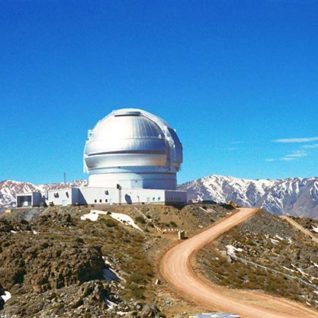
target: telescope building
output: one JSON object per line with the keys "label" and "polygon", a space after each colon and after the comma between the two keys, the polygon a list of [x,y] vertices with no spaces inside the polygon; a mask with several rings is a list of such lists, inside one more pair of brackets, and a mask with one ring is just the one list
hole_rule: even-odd
{"label": "telescope building", "polygon": [[[183,154],[182,145],[175,131],[161,118],[143,110],[129,108],[116,110],[99,121],[93,129],[88,131],[88,136],[85,144],[83,158],[84,172],[88,173],[88,185],[83,187],[75,187],[57,190],[50,190],[43,196],[43,200],[49,205],[116,204],[147,204],[151,203],[164,204],[183,204],[187,202],[186,192],[176,190],[177,182],[176,176],[183,161]],[[16,206],[25,206],[20,195]],[[26,198],[26,202],[34,202]]]}

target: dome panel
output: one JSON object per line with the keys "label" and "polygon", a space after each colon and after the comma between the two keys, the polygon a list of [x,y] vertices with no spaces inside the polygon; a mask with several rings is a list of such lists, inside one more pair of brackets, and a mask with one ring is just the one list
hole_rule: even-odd
{"label": "dome panel", "polygon": [[101,139],[106,140],[110,138],[115,139],[138,138],[158,138],[161,134],[161,130],[155,123],[148,119],[142,116],[136,116],[134,115],[130,116],[113,116],[106,118],[100,122],[94,130],[94,134],[96,139]]}
{"label": "dome panel", "polygon": [[106,153],[127,152],[127,153],[131,152],[142,153],[150,152],[157,153],[166,153],[167,149],[165,141],[161,139],[154,139],[140,138],[138,139],[130,138],[128,139],[124,139],[119,142],[118,143],[118,139],[111,139],[106,141],[102,140],[94,140],[87,142],[86,146],[86,150],[88,155],[92,155]]}
{"label": "dome panel", "polygon": [[[165,121],[154,115],[139,109],[123,109],[114,111],[97,123],[93,130],[89,132],[84,151],[84,170],[90,174],[90,180],[99,180],[98,185],[102,179],[106,185],[108,181],[116,179],[113,174],[114,168],[116,171],[116,176],[129,173],[136,178],[147,177],[147,187],[151,185],[150,179],[156,180],[156,187],[171,189],[176,187],[176,173],[179,169],[182,162],[182,146],[176,133]],[[161,187],[159,181],[161,177],[163,181]],[[97,174],[101,176],[96,177]]]}

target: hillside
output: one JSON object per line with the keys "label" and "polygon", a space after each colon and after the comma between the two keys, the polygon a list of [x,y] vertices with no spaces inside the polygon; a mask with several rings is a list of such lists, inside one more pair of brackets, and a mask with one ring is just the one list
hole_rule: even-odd
{"label": "hillside", "polygon": [[[233,229],[221,237],[215,242],[207,246],[198,253],[198,266],[205,276],[215,283],[233,288],[257,290],[261,290],[274,295],[286,297],[303,303],[312,308],[318,308],[318,246],[307,236],[296,230],[287,222],[265,212],[261,211],[249,220]],[[308,223],[313,223],[309,219]]]}
{"label": "hillside", "polygon": [[[71,317],[148,317],[171,317],[183,312],[193,312],[197,308],[177,298],[163,283],[155,283],[159,278],[157,270],[158,260],[162,252],[177,240],[176,229],[184,229],[188,235],[196,233],[229,213],[229,208],[216,205],[203,206],[197,205],[190,205],[180,209],[166,206],[105,206],[101,209],[107,212],[91,212],[92,207],[54,207],[13,210],[10,214],[4,214],[0,219],[0,291],[9,291],[13,297],[4,304],[4,308],[0,313],[16,317],[52,317],[56,316]],[[126,213],[123,222],[117,221],[124,216],[116,213]],[[96,222],[90,220],[99,217]]]}
{"label": "hillside", "polygon": [[[181,299],[160,277],[158,270],[159,259],[164,252],[177,241],[176,231],[180,229],[185,230],[188,237],[193,235],[233,212],[230,206],[222,206],[215,204],[188,205],[180,209],[166,206],[103,206],[98,212],[91,207],[51,207],[13,210],[11,214],[4,214],[0,219],[0,291],[9,291],[13,297],[5,303],[0,304],[4,309],[0,313],[16,317],[43,317],[60,316],[62,312],[64,317],[126,317],[187,317],[186,313],[195,313],[205,310]],[[216,244],[209,245],[199,253],[198,269],[215,283],[235,288],[256,289],[302,302],[313,308],[317,308],[318,300],[318,272],[317,245],[280,218],[261,211],[251,219],[221,237]],[[297,219],[310,229],[316,229],[318,223],[311,220]]]}
{"label": "hillside", "polygon": [[294,178],[279,180],[251,180],[220,176],[209,176],[182,184],[179,188],[188,192],[188,199],[193,200],[212,200],[216,202],[227,202],[232,201],[243,207],[259,207],[277,215],[284,214],[288,214],[301,217],[314,218],[318,219],[318,178]]}

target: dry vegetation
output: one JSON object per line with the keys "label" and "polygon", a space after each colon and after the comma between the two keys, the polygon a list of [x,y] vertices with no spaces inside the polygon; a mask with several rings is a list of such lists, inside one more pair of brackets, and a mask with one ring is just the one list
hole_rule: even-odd
{"label": "dry vegetation", "polygon": [[[313,234],[317,236],[318,238],[318,220],[314,220],[309,218],[291,217],[294,220],[308,230]],[[316,230],[316,231],[314,230],[315,228]]]}
{"label": "dry vegetation", "polygon": [[[199,266],[208,277],[215,283],[233,288],[243,288],[257,290],[262,290],[271,294],[285,297],[302,302],[314,308],[318,308],[318,246],[308,238],[294,229],[287,223],[265,212],[259,212],[256,216],[224,235],[216,242],[208,246],[199,253]],[[234,253],[229,252],[228,244],[240,249]]]}
{"label": "dry vegetation", "polygon": [[[116,317],[116,311],[104,308],[99,300],[105,295],[118,305],[117,310],[125,310],[139,315],[137,308],[139,303],[148,304],[156,304],[167,317],[187,317],[182,312],[193,313],[201,310],[181,299],[164,282],[154,283],[159,279],[158,270],[159,259],[164,252],[177,241],[177,230],[185,230],[188,237],[192,236],[232,212],[231,206],[221,206],[212,204],[179,207],[147,205],[134,206],[58,207],[24,210],[0,218],[0,284],[12,292],[12,298],[5,306],[5,313],[18,315],[15,317],[41,317],[63,312],[65,317]],[[306,303],[312,307],[317,307],[318,295],[314,287],[318,282],[318,254],[317,245],[293,228],[286,222],[267,213],[262,212],[224,235],[216,242],[208,246],[199,253],[198,267],[215,283],[234,288],[242,288],[260,290]],[[79,220],[80,216],[94,209],[128,214],[142,228],[143,232],[116,221],[108,215],[100,216],[97,222]],[[108,283],[103,280],[102,271],[105,257],[120,278],[119,282]],[[236,253],[237,258],[231,257],[226,253],[228,244],[243,250]],[[307,228],[313,226],[312,222],[307,224]]]}
{"label": "dry vegetation", "polygon": [[[4,313],[18,317],[37,317],[59,315],[63,312],[65,317],[94,317],[102,315],[106,317],[116,317],[115,311],[103,307],[101,299],[107,295],[118,305],[117,310],[127,310],[138,315],[139,302],[146,304],[156,304],[168,317],[183,310],[189,311],[194,309],[191,305],[180,301],[167,289],[165,283],[154,284],[159,277],[157,270],[160,254],[177,239],[176,231],[182,229],[190,236],[229,213],[229,207],[192,205],[181,207],[143,205],[143,206],[55,207],[19,210],[9,215],[4,215],[0,221],[0,284],[12,293],[12,299],[6,304]],[[120,223],[107,215],[100,216],[97,222],[79,220],[80,216],[89,212],[92,208],[129,214],[143,230],[142,232]],[[118,283],[108,283],[103,280],[104,256],[120,279]],[[21,279],[17,280],[18,275]]]}

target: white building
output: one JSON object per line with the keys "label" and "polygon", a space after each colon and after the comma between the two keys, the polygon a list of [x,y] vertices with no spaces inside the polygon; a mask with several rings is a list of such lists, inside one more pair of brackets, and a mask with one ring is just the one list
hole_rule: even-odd
{"label": "white building", "polygon": [[176,190],[177,181],[176,175],[180,168],[183,158],[182,145],[175,131],[163,119],[140,109],[120,109],[113,112],[99,121],[93,129],[88,131],[88,137],[85,144],[83,160],[84,164],[84,171],[88,173],[88,185],[84,187],[78,187],[66,189],[48,191],[45,196],[46,203],[51,205],[98,204],[147,204],[151,203],[162,204],[183,204],[187,202],[186,192]]}
{"label": "white building", "polygon": [[16,206],[19,207],[28,207],[32,206],[35,207],[39,207],[43,202],[43,198],[41,193],[39,192],[26,192],[28,193],[23,193],[17,194],[16,199]]}

